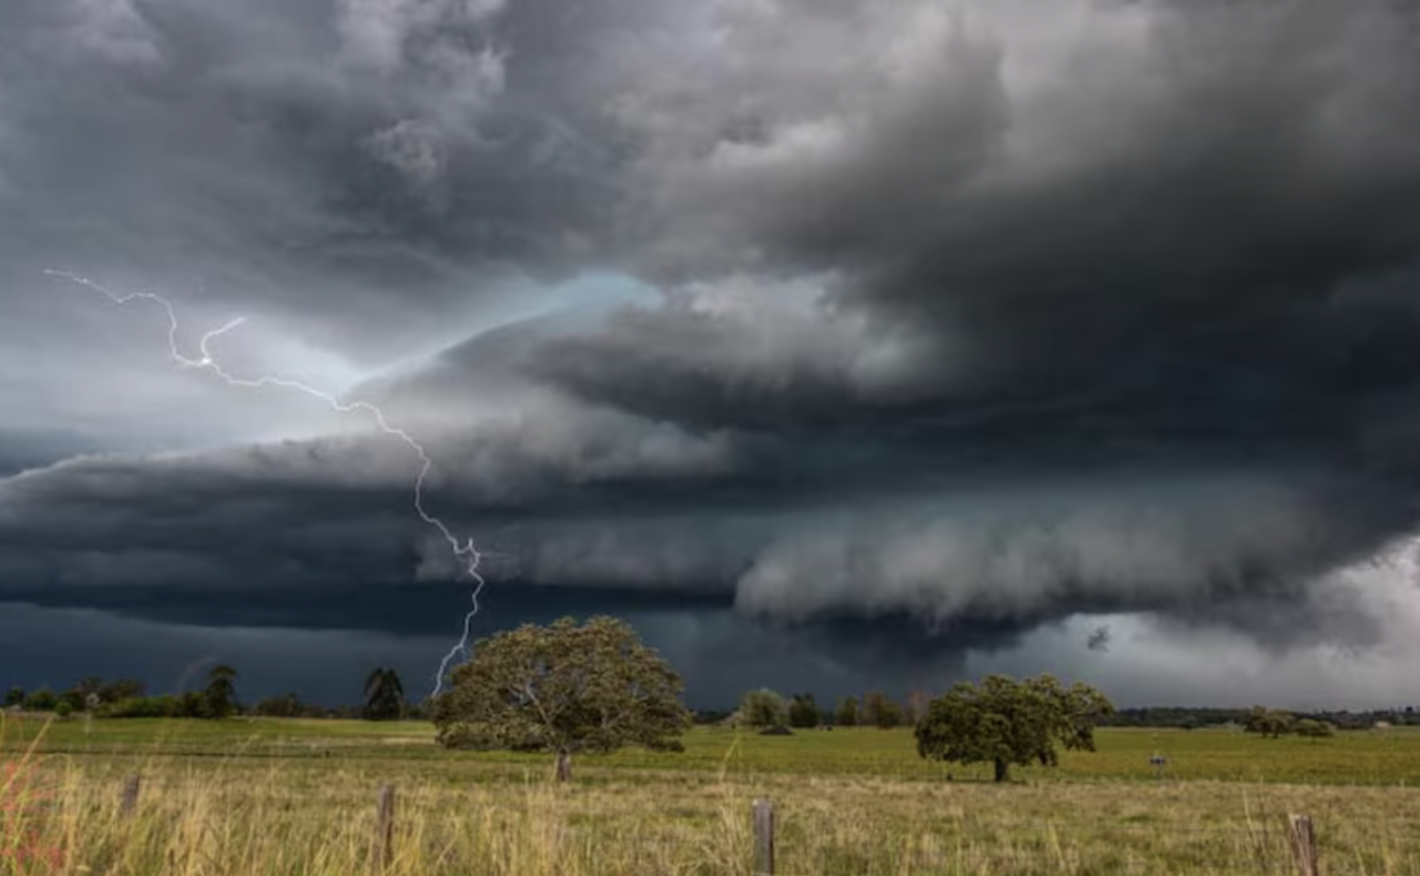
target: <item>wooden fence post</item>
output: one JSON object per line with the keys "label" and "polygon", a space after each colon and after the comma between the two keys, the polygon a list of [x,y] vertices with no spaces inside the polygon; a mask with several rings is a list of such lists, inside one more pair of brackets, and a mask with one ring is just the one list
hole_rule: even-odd
{"label": "wooden fence post", "polygon": [[121,817],[131,817],[135,815],[141,786],[141,777],[135,773],[126,778],[121,790],[119,813]]}
{"label": "wooden fence post", "polygon": [[380,790],[378,802],[376,830],[372,868],[373,876],[380,876],[385,873],[392,861],[395,799],[395,787],[391,785],[383,785]]}
{"label": "wooden fence post", "polygon": [[1289,820],[1291,842],[1298,869],[1301,876],[1319,876],[1318,851],[1312,819],[1308,816],[1290,815]]}
{"label": "wooden fence post", "polygon": [[766,799],[756,799],[753,804],[754,854],[755,876],[773,876],[775,869],[774,818],[773,803]]}

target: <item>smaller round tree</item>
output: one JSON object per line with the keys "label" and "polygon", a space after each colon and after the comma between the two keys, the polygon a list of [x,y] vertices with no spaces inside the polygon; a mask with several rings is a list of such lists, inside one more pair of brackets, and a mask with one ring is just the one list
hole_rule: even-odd
{"label": "smaller round tree", "polygon": [[659,750],[683,750],[678,737],[693,724],[693,716],[681,701],[682,681],[669,664],[641,642],[629,624],[607,617],[596,617],[579,626],[568,617],[545,627],[526,625],[477,642],[470,660],[451,673],[451,687],[432,702],[438,741],[446,747],[551,752],[557,754],[557,779],[564,782],[571,777],[571,757],[577,752],[608,753],[630,745]]}
{"label": "smaller round tree", "polygon": [[966,764],[982,762],[993,763],[995,782],[1006,781],[1010,764],[1026,765],[1033,762],[1053,766],[1059,761],[1056,747],[1094,751],[1093,730],[1095,719],[1113,713],[1113,705],[1101,692],[1080,683],[1064,689],[1054,677],[1047,674],[1020,681],[999,675],[988,676],[979,687],[965,681],[930,703],[926,717],[917,725],[915,733],[921,757]]}

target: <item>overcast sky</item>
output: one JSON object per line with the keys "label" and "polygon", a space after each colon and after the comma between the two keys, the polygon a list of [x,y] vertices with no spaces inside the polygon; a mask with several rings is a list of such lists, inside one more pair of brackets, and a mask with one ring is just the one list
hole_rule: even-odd
{"label": "overcast sky", "polygon": [[418,456],[360,412],[342,416],[301,391],[231,387],[210,369],[178,367],[170,352],[168,314],[142,291],[172,301],[179,353],[197,359],[203,333],[246,317],[209,347],[227,375],[284,377],[377,406],[433,459],[425,506],[456,534],[489,551],[475,634],[531,620],[606,612],[626,616],[684,672],[693,704],[718,705],[759,684],[819,694],[933,689],[989,671],[1053,672],[1099,685],[1121,702],[1393,706],[1419,702],[1420,608],[1413,543],[1420,514],[1420,7],[1392,0],[902,0],[890,9],[866,0],[6,0],[0,12],[0,684],[66,685],[79,674],[139,674],[164,691],[209,659],[237,665],[246,695],[293,690],[324,701],[353,700],[369,667],[396,664],[418,694],[458,636],[472,589],[447,544],[411,505]]}

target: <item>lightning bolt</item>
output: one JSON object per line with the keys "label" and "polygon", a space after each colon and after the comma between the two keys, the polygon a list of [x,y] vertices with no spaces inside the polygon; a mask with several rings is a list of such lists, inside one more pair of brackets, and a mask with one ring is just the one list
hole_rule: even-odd
{"label": "lightning bolt", "polygon": [[342,402],[337,396],[293,379],[268,375],[252,378],[239,377],[228,372],[211,353],[210,343],[247,322],[247,317],[238,317],[203,334],[199,341],[197,359],[181,352],[178,338],[180,327],[175,308],[169,300],[153,292],[116,293],[99,284],[73,272],[58,270],[44,270],[45,274],[72,282],[102,294],[114,304],[122,306],[140,300],[156,304],[165,311],[169,324],[168,337],[170,358],[181,368],[208,371],[230,387],[249,389],[279,388],[299,392],[323,402],[332,410],[340,414],[365,413],[371,416],[382,433],[399,439],[417,455],[421,466],[413,488],[413,506],[423,522],[437,530],[449,546],[455,558],[475,584],[471,597],[472,609],[465,615],[460,639],[440,662],[432,696],[440,695],[449,663],[459,654],[467,654],[472,621],[480,608],[479,597],[486,583],[478,570],[482,557],[471,538],[462,543],[439,518],[429,513],[424,506],[424,486],[434,463],[423,446],[402,428],[390,424],[379,407],[365,401]]}

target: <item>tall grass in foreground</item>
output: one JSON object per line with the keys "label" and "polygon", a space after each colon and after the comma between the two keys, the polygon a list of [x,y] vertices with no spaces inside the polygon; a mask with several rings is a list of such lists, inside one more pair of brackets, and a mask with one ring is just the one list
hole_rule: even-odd
{"label": "tall grass in foreground", "polygon": [[[751,861],[750,802],[757,795],[773,798],[779,821],[779,873],[800,876],[900,874],[1281,874],[1294,872],[1284,828],[1286,812],[1304,812],[1317,818],[1324,873],[1420,875],[1420,791],[1395,788],[1329,788],[1196,782],[1047,784],[1007,787],[970,783],[933,784],[867,778],[581,769],[572,787],[555,787],[543,768],[490,781],[469,782],[467,772],[408,771],[408,764],[285,758],[192,759],[164,756],[39,756],[35,748],[6,744],[0,732],[0,762],[7,764],[0,799],[0,874],[70,874],[206,876],[360,876],[371,872],[377,788],[386,781],[398,785],[394,855],[388,876],[539,876],[749,874]],[[139,805],[131,815],[120,811],[122,780],[133,772],[144,776]]]}

